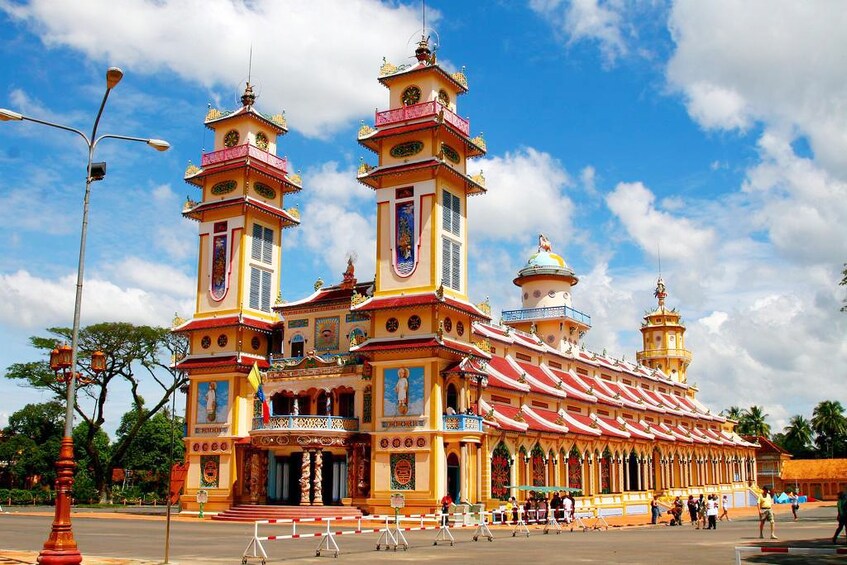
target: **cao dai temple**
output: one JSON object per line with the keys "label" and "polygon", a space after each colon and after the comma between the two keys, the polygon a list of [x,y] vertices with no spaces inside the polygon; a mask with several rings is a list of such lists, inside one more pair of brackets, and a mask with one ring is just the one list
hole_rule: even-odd
{"label": "cao dai temple", "polygon": [[[249,83],[240,108],[229,112],[210,110],[204,124],[214,132],[214,149],[186,171],[186,181],[199,189],[199,199],[186,202],[183,214],[200,226],[196,308],[191,321],[179,321],[174,330],[188,337],[191,349],[178,366],[190,376],[186,416],[188,473],[181,507],[194,512],[199,489],[208,492],[207,512],[222,512],[241,505],[345,506],[367,512],[385,512],[392,494],[403,493],[409,511],[431,511],[446,492],[455,500],[494,506],[511,495],[524,496],[515,486],[577,488],[579,500],[607,515],[646,514],[653,494],[727,493],[735,506],[748,504],[747,488],[756,476],[755,446],[733,433],[732,424],[700,403],[686,376],[691,358],[679,312],[666,306],[665,283],[657,281],[655,306],[642,321],[643,348],[632,363],[585,350],[582,340],[591,327],[591,317],[577,309],[579,277],[540,235],[538,250],[513,277],[522,308],[503,312],[497,324],[486,303],[474,304],[468,278],[468,225],[473,215],[472,196],[485,196],[485,179],[468,173],[468,161],[485,153],[485,143],[458,114],[458,99],[469,90],[463,72],[447,73],[422,39],[411,65],[396,67],[384,61],[378,80],[388,91],[388,109],[376,113],[374,126],[362,126],[357,141],[376,155],[376,165],[362,164],[357,174],[363,190],[373,190],[376,209],[376,271],[374,281],[358,282],[352,261],[336,285],[316,284],[312,295],[286,304],[280,297],[282,231],[309,219],[284,206],[285,195],[302,190],[301,180],[276,153],[287,126],[284,117],[259,113]],[[248,375],[255,363],[261,369],[264,396],[270,409],[266,418]]]}

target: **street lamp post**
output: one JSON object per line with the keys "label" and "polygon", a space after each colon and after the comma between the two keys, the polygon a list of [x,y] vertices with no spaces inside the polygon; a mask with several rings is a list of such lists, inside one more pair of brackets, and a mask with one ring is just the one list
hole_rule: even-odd
{"label": "street lamp post", "polygon": [[38,563],[42,565],[78,565],[83,560],[73,535],[70,516],[70,494],[75,466],[72,437],[76,387],[78,347],[85,253],[91,183],[105,177],[105,163],[93,163],[95,147],[104,139],[116,139],[144,142],[160,152],[169,149],[170,145],[164,140],[108,134],[97,137],[98,125],[111,90],[119,83],[124,74],[118,67],[110,67],[106,74],[106,90],[96,116],[90,137],[78,129],[34,118],[6,109],[0,109],[0,121],[29,121],[75,133],[86,142],[88,153],[77,276],[69,370],[67,377],[67,389],[64,433],[56,466],[57,471],[55,515],[50,535],[38,557]]}

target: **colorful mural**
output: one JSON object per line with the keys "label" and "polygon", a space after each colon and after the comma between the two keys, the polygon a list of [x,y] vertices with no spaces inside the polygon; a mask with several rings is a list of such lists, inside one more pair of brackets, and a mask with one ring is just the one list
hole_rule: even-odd
{"label": "colorful mural", "polygon": [[219,301],[223,299],[226,294],[227,284],[227,263],[226,259],[227,253],[227,235],[214,235],[213,242],[211,283],[211,295],[214,300]]}
{"label": "colorful mural", "polygon": [[408,276],[414,271],[415,263],[415,207],[414,202],[404,202],[396,205],[396,211],[395,224],[396,228],[395,249],[395,268],[397,273],[402,276]]}
{"label": "colorful mural", "polygon": [[495,499],[504,500],[508,498],[508,486],[511,482],[510,465],[511,457],[509,452],[502,440],[493,451],[491,461],[491,497]]}
{"label": "colorful mural", "polygon": [[537,443],[531,452],[531,470],[532,474],[531,481],[532,486],[546,486],[546,465],[544,461],[544,454],[539,445]]}
{"label": "colorful mural", "polygon": [[572,450],[568,459],[568,486],[572,488],[582,489],[582,462],[578,452]]}
{"label": "colorful mural", "polygon": [[219,482],[220,456],[216,455],[200,456],[201,477],[200,484],[201,488],[219,488]]}
{"label": "colorful mural", "polygon": [[229,381],[207,381],[198,383],[197,388],[196,423],[200,424],[213,423],[223,423],[227,422],[228,415],[229,393]]}
{"label": "colorful mural", "polygon": [[337,350],[339,347],[339,335],[340,319],[337,315],[336,317],[318,318],[315,321],[315,335],[314,342],[316,351],[324,351]]}
{"label": "colorful mural", "polygon": [[391,482],[390,487],[391,490],[415,490],[415,453],[392,453],[390,457]]}
{"label": "colorful mural", "polygon": [[388,417],[393,416],[418,415],[423,414],[424,367],[401,367],[384,370],[384,380],[383,415]]}

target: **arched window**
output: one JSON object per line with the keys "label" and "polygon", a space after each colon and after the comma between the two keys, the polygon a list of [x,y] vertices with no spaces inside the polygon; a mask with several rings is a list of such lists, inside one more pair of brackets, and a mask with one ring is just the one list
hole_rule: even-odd
{"label": "arched window", "polygon": [[505,444],[501,441],[495,448],[492,454],[491,465],[491,495],[492,499],[507,500],[509,492],[507,486],[510,484],[511,478],[510,468],[512,459],[509,451]]}
{"label": "arched window", "polygon": [[302,334],[295,334],[291,339],[291,357],[298,358],[303,357],[304,355],[305,340]]}
{"label": "arched window", "polygon": [[446,395],[446,407],[452,408],[457,414],[459,410],[458,403],[458,395],[457,390],[455,384],[452,383],[448,385]]}

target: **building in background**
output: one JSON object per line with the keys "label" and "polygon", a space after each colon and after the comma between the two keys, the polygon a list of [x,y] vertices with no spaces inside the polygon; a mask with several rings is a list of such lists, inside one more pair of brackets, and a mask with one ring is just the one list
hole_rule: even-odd
{"label": "building in background", "polygon": [[[186,444],[189,464],[183,508],[193,512],[198,490],[209,492],[208,512],[225,511],[241,505],[341,506],[379,512],[389,509],[389,495],[403,493],[410,512],[433,510],[446,492],[455,500],[493,505],[526,489],[560,487],[578,492],[582,504],[599,507],[604,515],[647,514],[653,493],[669,496],[703,493],[729,494],[735,507],[750,503],[748,488],[757,476],[755,445],[736,435],[724,418],[700,404],[686,377],[692,354],[684,346],[685,329],[676,310],[665,308],[666,288],[660,277],[656,290],[658,306],[646,314],[642,325],[643,347],[634,362],[586,350],[582,340],[591,327],[591,316],[575,308],[577,276],[544,235],[514,281],[521,295],[522,308],[503,312],[501,322],[493,322],[488,302],[474,303],[468,273],[473,196],[485,197],[485,177],[468,173],[469,161],[484,154],[487,146],[459,113],[459,98],[469,90],[464,72],[451,73],[441,67],[423,37],[410,64],[397,67],[384,60],[378,81],[387,88],[389,107],[360,129],[358,143],[378,156],[375,166],[362,162],[357,180],[375,192],[377,246],[375,280],[359,283],[352,259],[338,284],[326,286],[319,280],[312,295],[288,304],[278,298],[282,230],[299,223],[299,214],[283,207],[284,195],[300,189],[300,182],[274,152],[285,127],[282,116],[268,117],[255,111],[249,85],[241,108],[228,114],[212,110],[205,123],[215,131],[215,149],[185,176],[203,192],[199,201],[187,203],[183,214],[200,223],[197,305],[193,318],[174,328],[190,338],[190,354],[178,365],[189,374]],[[271,409],[267,419],[247,375],[254,362],[263,372],[262,392]]]}

